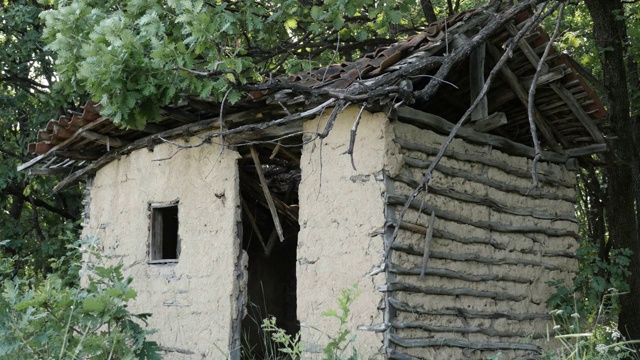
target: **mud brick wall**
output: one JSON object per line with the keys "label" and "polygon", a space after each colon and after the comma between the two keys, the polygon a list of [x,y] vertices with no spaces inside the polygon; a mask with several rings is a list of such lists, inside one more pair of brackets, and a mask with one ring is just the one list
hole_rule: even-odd
{"label": "mud brick wall", "polygon": [[[456,138],[435,170],[427,195],[421,194],[411,203],[391,248],[387,264],[387,312],[390,325],[387,335],[391,357],[401,359],[424,358],[486,358],[501,352],[504,358],[526,357],[538,353],[546,341],[547,330],[551,328],[549,312],[544,303],[553,290],[545,282],[562,278],[569,282],[578,266],[575,255],[578,224],[574,214],[574,195],[575,175],[562,164],[542,162],[538,165],[540,184],[538,189],[532,190],[531,167],[533,161],[525,157],[511,156],[488,145],[478,145]],[[387,182],[387,223],[393,223],[407,200],[422,179],[425,171],[445,140],[445,136],[401,122],[394,122],[395,140],[405,161],[402,169]]]}

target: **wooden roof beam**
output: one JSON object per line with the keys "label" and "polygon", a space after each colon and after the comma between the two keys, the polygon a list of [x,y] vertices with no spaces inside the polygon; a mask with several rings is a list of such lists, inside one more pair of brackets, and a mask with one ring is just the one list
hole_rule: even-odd
{"label": "wooden roof beam", "polygon": [[[600,143],[604,143],[605,141],[603,136],[591,118],[586,114],[584,110],[570,92],[560,84],[556,82],[550,84],[551,87],[569,107],[576,117],[583,125],[596,142]],[[518,45],[528,59],[535,68],[540,63],[540,59],[534,49],[525,41],[520,41]],[[511,23],[506,25],[507,29],[512,36],[517,34],[517,28]],[[547,74],[549,71],[549,67],[545,62],[542,66],[541,71],[543,75]]]}
{"label": "wooden roof beam", "polygon": [[[556,152],[563,152],[557,141],[551,128],[535,105],[531,105],[534,106],[534,120],[541,134],[545,139],[548,145]],[[528,93],[521,84],[518,78],[509,67],[506,65],[500,69],[500,73],[509,85],[524,106],[528,106]],[[500,51],[495,46],[488,44],[487,49],[491,57],[496,61],[501,57]],[[559,134],[558,134],[563,146],[568,147],[568,144],[564,138]]]}
{"label": "wooden roof beam", "polygon": [[566,103],[574,114],[593,138],[597,143],[605,143],[605,139],[592,119],[587,114],[582,107],[571,93],[559,83],[553,83],[549,85]]}
{"label": "wooden roof beam", "polygon": [[127,142],[114,137],[104,135],[91,131],[83,131],[80,135],[88,139],[93,140],[99,143],[103,144],[107,146],[107,148],[111,147],[118,148],[123,146],[127,144]]}

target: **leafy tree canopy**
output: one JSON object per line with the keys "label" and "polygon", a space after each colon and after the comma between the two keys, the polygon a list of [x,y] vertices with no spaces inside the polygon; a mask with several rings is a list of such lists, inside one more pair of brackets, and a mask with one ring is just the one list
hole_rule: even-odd
{"label": "leafy tree canopy", "polygon": [[347,54],[354,58],[363,52],[394,41],[407,34],[412,34],[425,24],[419,1],[333,0],[324,1],[302,0],[269,1],[257,0],[240,1],[224,0],[207,1],[201,0],[110,0],[106,1],[84,0],[59,0],[52,3],[54,8],[41,14],[45,24],[44,37],[58,57],[56,68],[67,93],[87,93],[104,105],[103,113],[122,125],[139,127],[158,117],[158,107],[171,103],[186,93],[233,103],[241,98],[241,85],[261,82],[265,77],[298,71],[342,60],[335,54]]}
{"label": "leafy tree canopy", "polygon": [[0,258],[14,258],[13,267],[14,274],[39,278],[52,270],[50,259],[60,257],[67,252],[66,245],[76,237],[75,230],[79,216],[78,207],[80,195],[76,189],[50,197],[51,180],[40,177],[30,177],[15,170],[17,166],[28,159],[26,146],[49,118],[58,114],[58,107],[72,108],[74,106],[52,88],[56,78],[53,65],[54,54],[46,49],[41,37],[42,25],[38,16],[45,7],[34,1],[24,0],[14,1],[0,0],[0,89],[0,212]]}

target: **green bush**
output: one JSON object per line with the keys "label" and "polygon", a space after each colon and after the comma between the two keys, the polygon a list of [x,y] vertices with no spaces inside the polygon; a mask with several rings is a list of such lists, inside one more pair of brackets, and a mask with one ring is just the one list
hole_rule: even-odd
{"label": "green bush", "polygon": [[142,328],[150,314],[132,314],[126,304],[137,296],[131,285],[132,279],[122,274],[122,265],[103,266],[104,262],[96,247],[96,241],[87,241],[70,251],[69,258],[80,258],[73,252],[86,252],[95,259],[87,268],[86,286],[80,286],[77,282],[69,287],[64,274],[53,274],[37,284],[33,279],[7,278],[11,264],[10,258],[0,265],[0,279],[3,283],[3,291],[0,297],[0,359],[7,359],[161,359],[158,346],[145,338],[153,332]]}
{"label": "green bush", "polygon": [[579,271],[573,280],[573,285],[566,284],[561,280],[548,281],[548,284],[557,290],[547,301],[547,307],[551,309],[554,324],[553,335],[561,344],[559,348],[549,349],[542,358],[553,360],[560,359],[638,359],[638,355],[631,345],[640,341],[628,341],[617,329],[618,314],[620,310],[618,295],[629,291],[628,279],[631,251],[627,249],[613,249],[609,254],[607,262],[600,257],[598,245],[588,239],[583,239],[577,252],[579,263]]}

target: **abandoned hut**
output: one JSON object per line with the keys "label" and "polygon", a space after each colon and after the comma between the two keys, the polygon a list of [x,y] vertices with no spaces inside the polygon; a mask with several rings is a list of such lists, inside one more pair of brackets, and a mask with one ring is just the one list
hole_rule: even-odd
{"label": "abandoned hut", "polygon": [[[276,316],[278,325],[292,334],[300,331],[307,355],[319,353],[337,327],[337,320],[320,315],[336,305],[343,289],[356,285],[359,295],[352,304],[348,327],[357,336],[353,345],[361,354],[398,359],[486,358],[499,352],[506,358],[531,357],[541,353],[551,319],[545,302],[552,290],[546,283],[553,279],[570,280],[577,269],[576,255],[578,224],[574,215],[576,158],[606,152],[604,108],[585,81],[586,73],[565,55],[553,50],[541,61],[550,38],[531,21],[532,17],[515,6],[496,13],[486,9],[467,12],[432,26],[405,41],[373,51],[354,62],[338,64],[291,77],[271,80],[244,100],[224,108],[208,99],[193,97],[163,109],[163,118],[141,130],[119,128],[100,114],[100,106],[89,102],[82,110],[49,122],[29,149],[37,155],[19,168],[34,174],[65,174],[55,191],[83,179],[86,183],[85,236],[96,236],[115,261],[122,261],[138,292],[133,309],[153,313],[149,326],[159,330],[154,336],[170,359],[261,358],[265,351],[258,324],[268,315]],[[500,59],[506,59],[467,122],[459,129],[438,163],[434,163],[456,123],[471,106]],[[533,186],[532,169],[536,152],[527,114],[531,109],[543,151],[536,165],[537,186]],[[528,104],[529,87],[536,81],[535,102]],[[422,191],[426,173],[430,178],[427,191]],[[434,88],[426,97],[413,96]]]}

